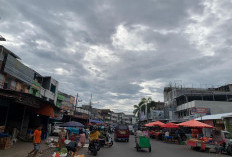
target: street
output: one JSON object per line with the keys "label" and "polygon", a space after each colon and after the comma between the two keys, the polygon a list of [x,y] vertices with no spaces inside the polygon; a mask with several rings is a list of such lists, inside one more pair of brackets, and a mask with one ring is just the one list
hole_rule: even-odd
{"label": "street", "polygon": [[[144,149],[138,153],[134,147],[135,147],[134,136],[131,136],[129,142],[114,142],[113,146],[109,148],[105,147],[103,148],[99,151],[97,156],[102,157],[155,157],[153,156],[162,157],[201,157],[216,156],[216,154],[214,153],[198,152],[190,149],[190,147],[185,145],[181,145],[165,143],[161,141],[158,141],[154,139],[151,139],[151,143],[152,149],[151,153],[148,152],[148,149]],[[33,148],[31,143],[22,143],[20,142],[17,147],[17,148],[14,147],[8,150],[2,151],[0,151],[0,157],[22,157],[26,156],[29,151]],[[49,149],[44,145],[43,144],[41,150],[46,150],[42,152],[44,153],[43,154],[39,154],[38,157],[49,157],[53,154],[54,150],[55,149]],[[93,155],[89,155],[87,152],[87,148],[84,148],[80,150],[79,154],[85,154],[85,157],[93,157]],[[221,155],[221,157],[230,157],[227,155]]]}
{"label": "street", "polygon": [[[154,139],[151,139],[152,150],[149,154],[148,149],[144,149],[144,151],[137,152],[135,148],[134,136],[131,136],[130,139],[129,143],[125,142],[114,142],[114,145],[110,148],[103,148],[99,151],[97,156],[102,157],[155,157],[153,156],[162,157],[201,157],[216,156],[216,154],[214,153],[199,152],[191,150],[189,146],[165,143],[161,141],[158,141]],[[221,157],[230,157],[227,155],[221,155]],[[92,155],[87,155],[87,157],[89,157]]]}

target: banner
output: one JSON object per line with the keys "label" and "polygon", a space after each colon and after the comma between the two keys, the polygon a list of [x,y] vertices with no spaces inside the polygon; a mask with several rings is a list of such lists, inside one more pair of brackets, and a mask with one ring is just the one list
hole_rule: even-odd
{"label": "banner", "polygon": [[191,108],[191,113],[193,114],[197,114],[210,115],[211,114],[210,109],[211,108],[199,108],[193,107],[195,108]]}

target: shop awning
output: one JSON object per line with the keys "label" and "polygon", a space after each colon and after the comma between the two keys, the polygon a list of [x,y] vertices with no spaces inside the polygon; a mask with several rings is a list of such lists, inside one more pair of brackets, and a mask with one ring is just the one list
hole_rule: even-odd
{"label": "shop awning", "polygon": [[54,118],[54,111],[53,107],[49,105],[46,105],[37,110],[37,113],[42,115]]}
{"label": "shop awning", "polygon": [[163,125],[160,127],[167,128],[179,128],[179,126],[177,124],[173,123],[168,123]]}
{"label": "shop awning", "polygon": [[223,116],[224,117],[227,116],[232,116],[232,112],[228,113],[224,113],[220,114],[208,115],[196,118],[195,120],[203,121],[206,120],[221,120]]}
{"label": "shop awning", "polygon": [[159,121],[155,121],[157,122],[152,122],[144,125],[148,127],[155,126],[161,126],[166,124]]}
{"label": "shop awning", "polygon": [[103,124],[104,124],[104,122],[97,120],[90,120],[90,123]]}
{"label": "shop awning", "polygon": [[60,125],[60,127],[77,127],[82,128],[85,126],[79,122],[71,121],[70,122],[66,122],[66,123]]}
{"label": "shop awning", "polygon": [[187,121],[176,125],[186,127],[201,128],[212,128],[214,127],[207,124],[197,121],[193,119],[194,120]]}

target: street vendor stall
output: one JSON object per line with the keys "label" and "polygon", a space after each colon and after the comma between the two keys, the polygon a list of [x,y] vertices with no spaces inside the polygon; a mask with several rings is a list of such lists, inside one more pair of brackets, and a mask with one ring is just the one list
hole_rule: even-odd
{"label": "street vendor stall", "polygon": [[[63,144],[67,146],[71,141],[79,142],[79,136],[80,138],[79,133],[80,129],[83,129],[84,127],[84,125],[78,122],[72,121],[64,123],[58,126],[63,127],[67,130],[66,134],[67,133],[66,137],[68,137],[62,141],[62,145]],[[53,156],[59,155],[60,157],[63,156],[61,157],[66,157],[68,153],[67,148],[63,147],[60,147],[60,143],[58,143],[57,146],[56,152],[54,152]]]}
{"label": "street vendor stall", "polygon": [[162,139],[162,135],[164,134],[161,130],[161,126],[165,125],[166,124],[159,121],[155,121],[157,122],[152,122],[144,125],[147,127],[155,127],[159,128],[154,130],[156,131],[149,131],[149,133],[150,137],[154,137],[154,138],[162,140],[160,139]]}
{"label": "street vendor stall", "polygon": [[160,127],[165,128],[162,130],[166,130],[162,132],[165,132],[163,136],[163,140],[166,142],[170,141],[171,142],[175,142],[176,138],[175,136],[177,136],[173,133],[172,132],[176,131],[172,129],[178,129],[179,127],[177,124],[173,123],[168,123],[163,125]]}
{"label": "street vendor stall", "polygon": [[[215,148],[215,146],[213,142],[212,143],[212,138],[208,137],[204,137],[201,130],[203,128],[209,128],[213,129],[214,127],[210,125],[194,120],[189,120],[191,121],[184,122],[176,125],[184,127],[188,127],[192,128],[192,137],[187,141],[187,145],[191,146],[192,149],[197,150],[202,150],[204,151],[210,149]],[[200,135],[201,134],[203,135]]]}

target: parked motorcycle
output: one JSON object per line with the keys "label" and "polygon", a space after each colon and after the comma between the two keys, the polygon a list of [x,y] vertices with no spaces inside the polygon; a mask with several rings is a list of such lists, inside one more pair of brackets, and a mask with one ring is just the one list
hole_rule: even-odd
{"label": "parked motorcycle", "polygon": [[93,141],[89,144],[89,148],[88,148],[93,155],[96,156],[98,151],[100,150],[100,145],[99,141],[95,140],[97,141]]}

